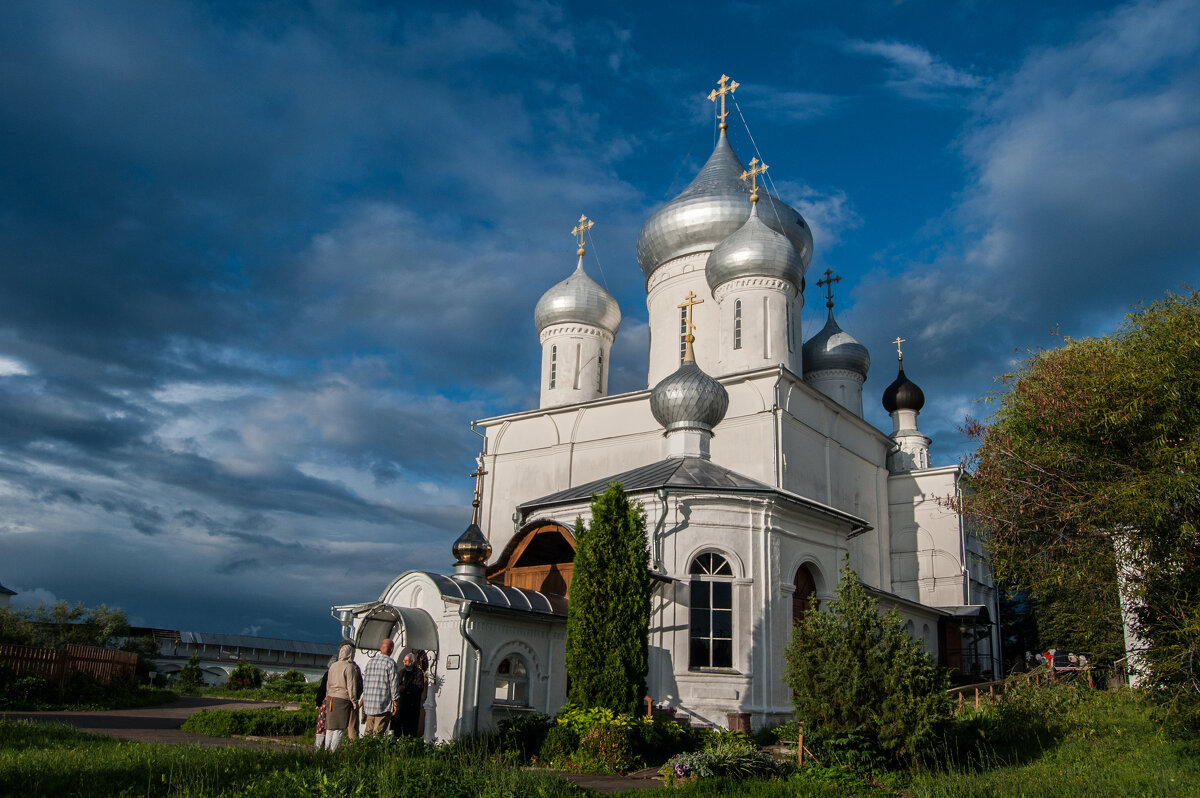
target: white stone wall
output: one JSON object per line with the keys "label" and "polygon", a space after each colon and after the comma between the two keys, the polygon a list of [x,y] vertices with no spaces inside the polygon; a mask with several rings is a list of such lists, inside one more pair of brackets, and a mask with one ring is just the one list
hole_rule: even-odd
{"label": "white stone wall", "polygon": [[544,329],[540,336],[542,351],[540,407],[545,408],[589,401],[607,394],[609,359],[613,336],[601,328],[584,324],[557,324]]}
{"label": "white stone wall", "polygon": [[668,262],[657,269],[647,282],[647,304],[650,334],[650,343],[647,387],[652,387],[678,369],[681,363],[680,350],[681,334],[679,305],[684,302],[690,291],[704,302],[693,306],[693,322],[695,326],[695,355],[698,366],[709,375],[716,375],[719,356],[717,303],[712,297],[705,275],[705,268],[708,252],[686,255]]}
{"label": "white stone wall", "polygon": [[[799,309],[803,304],[802,298],[797,301],[795,288],[786,280],[764,277],[749,277],[733,280],[718,287],[715,294],[719,310],[719,362],[712,376],[722,376],[782,364],[795,374],[802,374],[801,334]],[[739,301],[741,312],[740,348],[738,344],[736,315]]]}

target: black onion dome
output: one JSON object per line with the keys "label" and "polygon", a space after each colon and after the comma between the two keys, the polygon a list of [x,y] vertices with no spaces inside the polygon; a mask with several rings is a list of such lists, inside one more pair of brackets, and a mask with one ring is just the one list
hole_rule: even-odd
{"label": "black onion dome", "polygon": [[925,398],[922,389],[906,377],[902,362],[900,362],[898,376],[885,390],[882,397],[882,405],[889,414],[901,409],[916,411],[920,411],[925,403]]}
{"label": "black onion dome", "polygon": [[459,564],[481,565],[486,563],[492,552],[492,548],[476,522],[472,521],[465,531],[454,543],[452,547],[452,552]]}

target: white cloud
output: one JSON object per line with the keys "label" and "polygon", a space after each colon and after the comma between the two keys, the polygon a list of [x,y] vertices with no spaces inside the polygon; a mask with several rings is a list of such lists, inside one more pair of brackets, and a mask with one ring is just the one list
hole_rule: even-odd
{"label": "white cloud", "polygon": [[985,84],[982,78],[968,71],[956,68],[944,62],[920,46],[896,41],[867,41],[854,39],[844,42],[843,49],[849,53],[880,58],[888,62],[886,86],[905,97],[924,100],[944,98],[952,94],[979,89]]}
{"label": "white cloud", "polygon": [[26,376],[32,373],[30,367],[22,361],[13,357],[0,355],[0,377],[9,376]]}
{"label": "white cloud", "polygon": [[10,598],[10,606],[17,609],[42,605],[55,605],[59,600],[57,596],[49,590],[42,588],[28,589],[13,585],[9,587],[18,594]]}

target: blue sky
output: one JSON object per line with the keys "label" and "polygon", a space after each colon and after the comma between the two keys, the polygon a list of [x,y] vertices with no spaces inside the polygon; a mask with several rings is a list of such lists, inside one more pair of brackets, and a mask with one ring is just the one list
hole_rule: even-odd
{"label": "blue sky", "polygon": [[858,3],[604,4],[533,2],[488,4],[79,2],[37,0],[0,8],[0,583],[20,591],[17,602],[62,599],[120,606],[142,625],[320,639],[336,634],[330,603],[371,598],[400,570],[449,568],[449,544],[469,522],[472,459],[479,447],[468,421],[537,405],[538,349],[531,313],[540,294],[575,267],[571,228],[581,212],[594,219],[588,269],[619,299],[624,319],[613,353],[612,391],[645,388],[647,330],[643,280],[633,251],[640,222],[688,183],[714,145],[713,105],[704,98],[723,72],[740,82],[729,130],[738,155],[766,160],[774,192],[805,214],[816,236],[803,317],[806,338],[824,323],[816,278],[828,267],[844,277],[837,287],[838,321],[873,353],[865,400],[869,421],[891,428],[877,398],[895,375],[893,337],[904,336],[907,370],[929,399],[920,420],[939,464],[957,461],[967,449],[957,427],[1023,352],[1114,328],[1131,307],[1200,281],[1200,1],[1127,3]]}

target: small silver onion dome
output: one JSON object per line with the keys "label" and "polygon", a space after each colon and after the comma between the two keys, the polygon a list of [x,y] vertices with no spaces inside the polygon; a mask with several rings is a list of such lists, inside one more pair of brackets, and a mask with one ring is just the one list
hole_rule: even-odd
{"label": "small silver onion dome", "polygon": [[617,302],[605,289],[589,277],[584,270],[581,256],[576,270],[568,277],[545,292],[536,305],[534,314],[536,327],[539,332],[552,325],[562,323],[582,323],[597,326],[615,335],[620,325],[621,315]]}
{"label": "small silver onion dome", "polygon": [[905,375],[902,359],[900,360],[898,376],[884,391],[882,399],[883,408],[890,414],[900,409],[916,411],[920,411],[924,404],[925,398],[922,390]]}
{"label": "small silver onion dome", "polygon": [[827,324],[802,346],[802,361],[805,375],[823,370],[848,370],[866,376],[870,366],[870,357],[867,348],[840,328],[835,319],[832,308],[829,308]]}
{"label": "small silver onion dome", "polygon": [[799,293],[803,285],[805,265],[797,249],[789,239],[764,224],[758,215],[757,204],[754,204],[744,225],[717,245],[709,256],[705,267],[707,282],[712,290],[725,283],[741,277],[758,276],[779,278],[789,281]]}
{"label": "small silver onion dome", "polygon": [[684,362],[677,371],[661,380],[651,392],[650,405],[652,413],[667,432],[683,429],[697,429],[710,432],[725,416],[729,400],[727,391],[719,382],[702,371],[692,359]]}
{"label": "small silver onion dome", "polygon": [[474,519],[464,532],[453,544],[452,551],[457,563],[471,565],[482,565],[486,563],[493,549]]}
{"label": "small silver onion dome", "polygon": [[[722,130],[713,153],[690,185],[677,197],[655,211],[642,226],[637,243],[638,260],[647,280],[657,267],[669,260],[689,253],[710,251],[740,228],[748,219],[750,186],[741,179],[744,167]],[[782,201],[765,194],[761,200],[760,217],[767,226],[787,237],[798,252],[805,270],[811,260],[813,243],[810,230],[800,214]]]}

